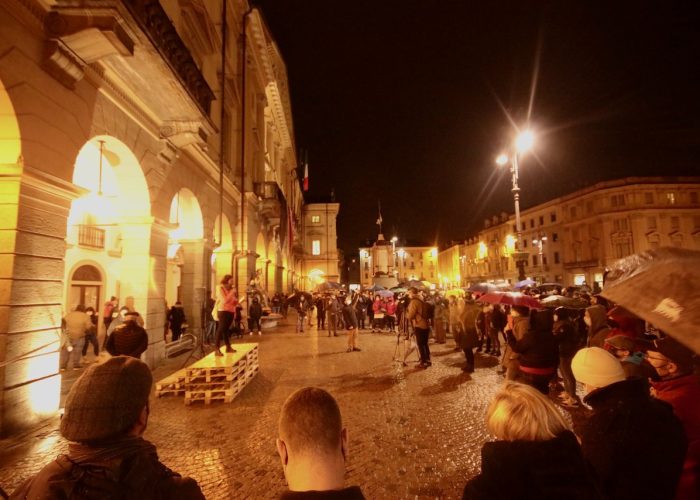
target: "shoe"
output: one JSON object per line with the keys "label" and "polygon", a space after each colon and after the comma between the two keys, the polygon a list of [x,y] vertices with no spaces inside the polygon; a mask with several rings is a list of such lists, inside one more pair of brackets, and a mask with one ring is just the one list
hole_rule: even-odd
{"label": "shoe", "polygon": [[350,353],[348,352],[353,352],[353,349],[350,347],[348,347],[346,351],[346,352]]}
{"label": "shoe", "polygon": [[418,368],[425,369],[429,366],[425,364],[421,362],[421,363],[418,364]]}
{"label": "shoe", "polygon": [[213,352],[215,352],[215,356],[218,357],[222,357],[225,355],[218,349],[217,349]]}
{"label": "shoe", "polygon": [[428,361],[426,362],[427,366],[432,366],[432,362],[430,361]]}
{"label": "shoe", "polygon": [[480,353],[482,352],[482,348],[480,347],[478,348],[477,348],[475,352]]}
{"label": "shoe", "polygon": [[499,357],[501,356],[501,352],[499,351],[495,351],[493,355]]}
{"label": "shoe", "polygon": [[362,350],[356,347],[355,346],[352,350],[358,352]]}
{"label": "shoe", "polygon": [[474,372],[474,368],[472,367],[466,366],[462,368],[462,371],[470,373],[472,373]]}
{"label": "shoe", "polygon": [[226,353],[235,353],[236,351],[236,350],[229,346],[226,349]]}
{"label": "shoe", "polygon": [[252,330],[250,333],[249,331],[249,335],[252,336],[253,334]]}

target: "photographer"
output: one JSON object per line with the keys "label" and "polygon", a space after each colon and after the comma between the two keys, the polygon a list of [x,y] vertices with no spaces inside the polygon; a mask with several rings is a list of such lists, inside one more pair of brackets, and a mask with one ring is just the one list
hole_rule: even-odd
{"label": "photographer", "polygon": [[407,317],[411,322],[414,329],[417,345],[421,360],[419,367],[426,368],[432,365],[430,358],[430,352],[428,342],[430,332],[429,319],[429,307],[418,292],[417,288],[411,287],[408,292],[410,299],[407,313]]}

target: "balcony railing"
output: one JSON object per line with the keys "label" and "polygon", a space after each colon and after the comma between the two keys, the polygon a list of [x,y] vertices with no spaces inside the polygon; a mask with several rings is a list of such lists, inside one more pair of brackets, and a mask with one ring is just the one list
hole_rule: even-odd
{"label": "balcony railing", "polygon": [[84,225],[79,225],[78,241],[79,245],[99,249],[105,249],[105,230],[94,226]]}
{"label": "balcony railing", "polygon": [[281,216],[282,206],[280,199],[281,195],[279,187],[276,182],[260,182],[254,184],[254,190],[256,195],[261,198],[260,208],[262,215],[272,222],[279,224],[279,220]]}
{"label": "balcony railing", "polygon": [[585,268],[596,267],[600,265],[599,259],[591,259],[587,260],[573,261],[564,262],[564,268],[568,269],[575,268]]}

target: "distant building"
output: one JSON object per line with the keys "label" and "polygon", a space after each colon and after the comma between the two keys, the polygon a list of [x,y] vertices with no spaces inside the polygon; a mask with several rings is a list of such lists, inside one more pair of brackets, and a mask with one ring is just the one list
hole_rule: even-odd
{"label": "distant building", "polygon": [[337,245],[337,227],[336,222],[340,207],[339,203],[331,202],[327,203],[309,203],[304,206],[304,220],[303,224],[304,238],[304,263],[302,281],[302,288],[309,290],[323,280],[339,282],[339,257]]}
{"label": "distant building", "polygon": [[[540,282],[559,282],[566,285],[576,284],[601,285],[605,269],[618,259],[639,252],[664,246],[672,246],[700,250],[700,177],[667,178],[663,177],[632,177],[602,182],[521,211],[522,244],[520,250],[527,253],[526,275]],[[456,251],[453,246],[440,253],[440,271],[443,282],[467,285],[473,282],[503,280],[516,282],[518,273],[514,259],[516,229],[513,216],[505,213],[485,221],[484,228],[458,248],[459,257],[455,258]]]}
{"label": "distant building", "polygon": [[401,282],[413,279],[428,281],[434,284],[438,285],[438,248],[429,246],[403,246],[389,240],[385,240],[383,234],[379,234],[377,239],[371,247],[363,247],[359,248],[360,264],[360,282],[363,287],[371,287],[377,279],[381,281],[386,278],[395,278],[396,281]]}

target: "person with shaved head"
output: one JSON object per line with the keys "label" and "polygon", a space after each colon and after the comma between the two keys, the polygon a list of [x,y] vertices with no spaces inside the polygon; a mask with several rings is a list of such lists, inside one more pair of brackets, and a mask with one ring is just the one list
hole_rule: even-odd
{"label": "person with shaved head", "polygon": [[347,458],[348,442],[347,431],[343,426],[339,407],[332,395],[320,388],[307,387],[298,390],[291,395],[283,405],[279,421],[279,435],[276,444],[289,490],[281,495],[281,499],[321,499],[328,498],[353,500],[365,498],[358,486],[345,487],[345,467]]}

